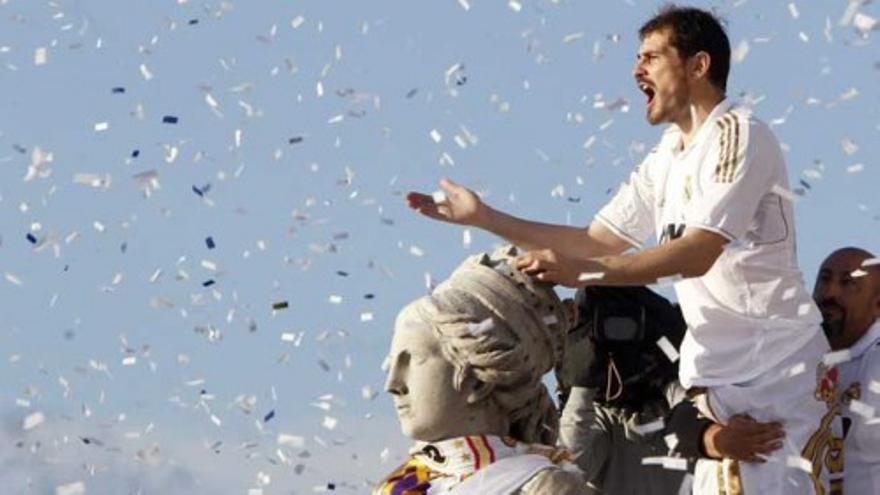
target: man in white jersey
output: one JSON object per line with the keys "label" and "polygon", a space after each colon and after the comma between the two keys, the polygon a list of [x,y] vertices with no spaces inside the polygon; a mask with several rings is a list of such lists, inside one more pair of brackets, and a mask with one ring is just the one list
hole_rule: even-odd
{"label": "man in white jersey", "polygon": [[[820,329],[820,315],[804,286],[796,261],[793,209],[787,198],[788,182],[782,151],[772,132],[747,109],[730,103],[725,96],[730,57],[729,41],[717,18],[704,10],[671,6],[664,9],[639,29],[641,44],[633,74],[647,101],[647,119],[651,124],[672,123],[650,154],[587,228],[543,224],[517,218],[487,206],[471,191],[448,180],[441,181],[446,197],[436,202],[433,196],[414,192],[407,197],[410,206],[430,218],[481,227],[531,251],[520,257],[518,268],[543,280],[573,287],[590,285],[639,285],[673,281],[689,329],[680,350],[680,381],[698,400],[704,414],[723,425],[736,413],[748,414],[757,420],[783,422],[786,434],[785,445],[764,463],[701,462],[695,474],[696,493],[825,493],[821,485],[824,451],[806,459],[801,456],[809,440],[825,434],[828,405],[814,396],[822,356],[830,349]],[[642,247],[653,233],[659,242],[655,247]]]}
{"label": "man in white jersey", "polygon": [[869,252],[859,248],[847,247],[836,251],[829,255],[821,265],[814,288],[814,297],[823,315],[825,330],[833,349],[844,354],[840,359],[847,359],[837,366],[839,399],[838,406],[843,417],[845,471],[843,475],[842,492],[849,494],[880,494],[880,261]]}

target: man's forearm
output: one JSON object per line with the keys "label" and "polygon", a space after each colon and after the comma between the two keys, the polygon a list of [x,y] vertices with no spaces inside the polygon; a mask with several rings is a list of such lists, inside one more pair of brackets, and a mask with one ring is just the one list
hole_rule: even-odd
{"label": "man's forearm", "polygon": [[571,257],[582,258],[595,257],[618,253],[622,251],[620,242],[603,242],[590,234],[590,227],[576,227],[544,223],[525,220],[492,208],[487,205],[480,222],[476,226],[481,228],[501,237],[525,250],[550,249]]}
{"label": "man's forearm", "polygon": [[709,245],[694,237],[689,238],[685,236],[667,244],[625,255],[613,255],[600,257],[590,260],[588,272],[600,272],[604,275],[595,282],[604,285],[646,285],[653,284],[664,278],[673,277],[691,278],[701,276],[707,272],[720,254],[722,247],[721,243]]}

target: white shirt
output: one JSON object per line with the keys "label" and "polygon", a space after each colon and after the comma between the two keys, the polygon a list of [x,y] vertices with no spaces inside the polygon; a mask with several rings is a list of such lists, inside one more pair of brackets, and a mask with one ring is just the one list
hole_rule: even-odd
{"label": "white shirt", "polygon": [[876,320],[868,332],[849,348],[851,360],[838,365],[840,389],[842,393],[841,413],[844,418],[845,439],[844,444],[844,493],[863,494],[873,494],[880,493],[880,320]]}
{"label": "white shirt", "polygon": [[767,125],[753,117],[750,110],[724,101],[716,106],[685,149],[681,149],[681,132],[675,125],[665,131],[659,143],[608,204],[597,214],[596,219],[639,249],[653,232],[660,244],[681,236],[686,227],[696,227],[718,233],[730,241],[709,271],[701,277],[678,280],[674,286],[689,329],[680,348],[680,381],[685,387],[743,383],[763,373],[803,346],[820,331],[821,316],[805,287],[796,260],[793,208],[786,196],[788,177],[780,146]]}

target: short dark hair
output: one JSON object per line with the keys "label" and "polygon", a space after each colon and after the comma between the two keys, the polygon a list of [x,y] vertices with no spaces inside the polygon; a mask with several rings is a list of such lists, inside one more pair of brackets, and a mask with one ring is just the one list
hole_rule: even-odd
{"label": "short dark hair", "polygon": [[681,57],[688,58],[701,51],[706,52],[710,57],[709,80],[722,91],[726,91],[727,80],[730,67],[731,52],[729,40],[719,19],[707,11],[691,7],[680,7],[673,4],[665,6],[653,17],[643,24],[639,31],[641,41],[651,33],[668,29],[670,33],[670,43],[678,52]]}

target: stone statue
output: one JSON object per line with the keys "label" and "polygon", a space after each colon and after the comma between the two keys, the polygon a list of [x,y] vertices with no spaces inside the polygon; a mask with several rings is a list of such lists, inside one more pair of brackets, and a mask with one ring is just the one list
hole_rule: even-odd
{"label": "stone statue", "polygon": [[552,287],[532,280],[508,264],[516,252],[511,248],[469,258],[431,294],[408,304],[397,317],[389,355],[386,390],[392,394],[403,433],[417,441],[406,461],[375,488],[373,495],[472,495],[587,494],[586,485],[564,450],[555,448],[559,415],[541,378],[561,362],[570,318]]}

